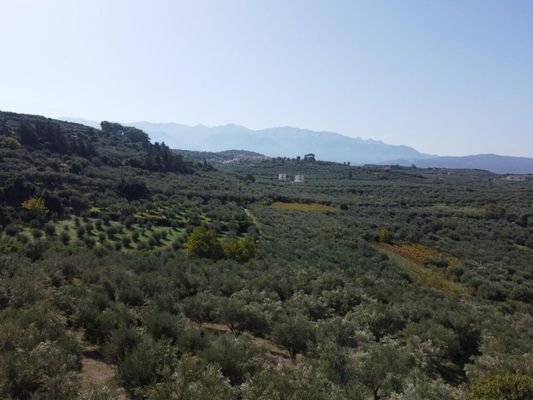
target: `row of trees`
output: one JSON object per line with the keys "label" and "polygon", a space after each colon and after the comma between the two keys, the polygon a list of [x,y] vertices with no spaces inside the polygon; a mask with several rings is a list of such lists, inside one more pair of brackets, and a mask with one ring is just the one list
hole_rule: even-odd
{"label": "row of trees", "polygon": [[89,138],[80,134],[74,135],[69,134],[64,131],[61,125],[50,120],[37,120],[33,121],[23,120],[18,127],[17,134],[20,141],[24,146],[30,149],[46,149],[59,154],[73,154],[88,158],[94,156],[96,151]]}

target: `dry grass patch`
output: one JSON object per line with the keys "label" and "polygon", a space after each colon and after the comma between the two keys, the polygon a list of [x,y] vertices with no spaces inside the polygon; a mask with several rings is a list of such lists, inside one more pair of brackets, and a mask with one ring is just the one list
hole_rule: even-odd
{"label": "dry grass patch", "polygon": [[419,253],[417,258],[412,255],[409,256],[399,253],[397,246],[387,244],[373,245],[376,250],[386,254],[394,263],[407,272],[414,281],[425,287],[451,294],[461,297],[472,296],[475,292],[474,288],[469,287],[452,280],[448,275],[446,269],[428,266],[423,263],[416,261],[422,259]]}
{"label": "dry grass patch", "polygon": [[526,246],[515,244],[515,247],[519,249],[520,250],[531,253],[533,253],[533,248],[528,247]]}
{"label": "dry grass patch", "polygon": [[109,383],[115,378],[117,371],[116,367],[110,365],[101,360],[94,358],[90,356],[84,356],[81,361],[82,365],[82,368],[80,376],[81,380],[84,384],[91,385],[101,385]]}
{"label": "dry grass patch", "polygon": [[125,390],[121,387],[117,387],[117,381],[116,376],[118,371],[116,366],[106,363],[101,354],[97,350],[91,349],[84,353],[81,360],[82,368],[79,375],[80,381],[82,388],[89,390],[92,388],[107,388],[112,393],[114,393],[115,398],[119,400],[126,400],[127,398]]}
{"label": "dry grass patch", "polygon": [[444,254],[436,250],[420,244],[413,244],[409,243],[399,244],[391,244],[383,243],[382,246],[388,250],[419,264],[431,264],[439,261],[445,261],[446,265],[452,267],[461,265],[463,263],[458,258]]}

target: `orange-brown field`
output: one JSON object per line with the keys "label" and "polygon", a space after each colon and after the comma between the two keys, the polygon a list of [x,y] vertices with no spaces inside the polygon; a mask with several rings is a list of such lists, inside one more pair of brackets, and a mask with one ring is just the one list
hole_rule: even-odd
{"label": "orange-brown field", "polygon": [[455,257],[443,254],[436,250],[420,244],[402,243],[404,244],[391,244],[383,243],[382,246],[388,250],[419,264],[427,264],[433,259],[442,259],[446,260],[449,266],[457,266],[461,264],[461,260]]}
{"label": "orange-brown field", "polygon": [[412,278],[420,284],[425,287],[456,295],[461,297],[470,296],[475,293],[475,289],[454,280],[446,268],[427,267],[427,261],[428,257],[435,257],[435,255],[448,260],[449,265],[458,265],[462,263],[459,259],[443,255],[434,250],[421,245],[413,244],[396,245],[381,243],[381,244],[372,246],[377,250],[386,254],[400,267],[409,273]]}
{"label": "orange-brown field", "polygon": [[339,212],[340,210],[339,208],[322,204],[316,203],[294,203],[278,202],[274,202],[271,206],[272,208],[281,209],[309,212]]}

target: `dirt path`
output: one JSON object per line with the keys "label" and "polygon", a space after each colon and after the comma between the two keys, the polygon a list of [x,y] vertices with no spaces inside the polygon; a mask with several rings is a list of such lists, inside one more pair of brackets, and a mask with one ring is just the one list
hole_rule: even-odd
{"label": "dirt path", "polygon": [[257,229],[259,234],[262,234],[261,230],[261,226],[259,221],[258,219],[252,211],[246,208],[244,208],[244,210],[247,215],[252,221],[254,225],[255,225]]}
{"label": "dirt path", "polygon": [[100,387],[107,386],[116,390],[116,398],[120,400],[127,400],[126,391],[122,388],[116,388],[116,383],[115,379],[117,374],[117,370],[116,366],[111,365],[105,362],[101,354],[94,350],[84,352],[81,362],[82,364],[82,368],[80,374],[80,379],[83,387],[91,386]]}

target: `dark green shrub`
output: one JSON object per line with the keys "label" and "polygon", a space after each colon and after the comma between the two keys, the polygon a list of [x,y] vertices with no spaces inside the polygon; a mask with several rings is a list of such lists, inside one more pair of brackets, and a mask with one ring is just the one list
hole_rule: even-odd
{"label": "dark green shrub", "polygon": [[8,235],[13,237],[17,235],[19,232],[19,227],[15,224],[10,224],[5,227],[4,232]]}
{"label": "dark green shrub", "polygon": [[52,237],[56,236],[56,230],[55,225],[54,225],[51,223],[47,223],[46,225],[45,223],[44,230],[45,232],[48,237]]}
{"label": "dark green shrub", "polygon": [[144,304],[144,295],[141,289],[130,285],[126,285],[119,290],[119,299],[126,304],[133,306],[140,306]]}
{"label": "dark green shrub", "polygon": [[66,231],[62,231],[60,234],[60,239],[62,243],[66,245],[68,244],[70,240],[70,236],[68,232]]}
{"label": "dark green shrub", "polygon": [[135,329],[124,325],[122,325],[112,331],[109,339],[104,347],[104,352],[107,357],[115,363],[120,363],[126,356],[129,353],[138,345],[141,340],[140,336]]}
{"label": "dark green shrub", "polygon": [[239,262],[245,262],[249,260],[254,257],[256,251],[255,244],[250,238],[246,237],[242,237],[224,242],[223,247],[225,256],[228,258],[233,259]]}
{"label": "dark green shrub", "polygon": [[313,342],[315,339],[314,329],[310,322],[300,317],[294,319],[279,323],[274,326],[272,335],[275,342],[287,349],[292,360],[296,361],[296,354],[305,352],[308,348],[309,344]]}
{"label": "dark green shrub", "polygon": [[119,365],[119,372],[120,378],[124,386],[129,390],[142,388],[156,383],[160,378],[164,366],[162,358],[163,354],[162,347],[152,340],[145,336],[138,344],[125,354],[124,358]]}
{"label": "dark green shrub", "polygon": [[39,239],[43,236],[43,232],[39,229],[34,228],[31,232],[34,239]]}
{"label": "dark green shrub", "polygon": [[224,254],[223,248],[218,239],[215,231],[204,226],[200,226],[193,229],[192,231],[188,236],[184,246],[186,253],[190,256],[217,259],[221,258]]}
{"label": "dark green shrub", "polygon": [[183,319],[166,311],[162,311],[148,310],[144,318],[144,325],[148,333],[149,333],[156,339],[169,339],[173,342],[175,342],[184,327],[184,323]]}

